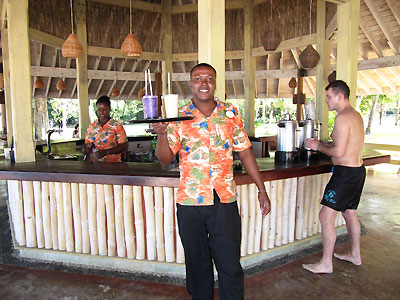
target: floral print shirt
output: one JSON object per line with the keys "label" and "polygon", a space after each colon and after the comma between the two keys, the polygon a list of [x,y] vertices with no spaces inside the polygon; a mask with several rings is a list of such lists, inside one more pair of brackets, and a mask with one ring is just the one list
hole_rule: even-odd
{"label": "floral print shirt", "polygon": [[222,102],[215,98],[217,105],[210,117],[204,116],[192,103],[179,109],[179,116],[196,116],[193,120],[178,122],[171,122],[168,126],[168,139],[170,148],[174,154],[179,152],[180,184],[177,194],[177,203],[184,205],[200,206],[213,204],[213,188],[218,193],[222,203],[228,203],[236,201],[236,186],[233,177],[233,158],[232,151],[242,151],[248,149],[251,145],[243,126],[243,121],[237,108],[230,104]]}
{"label": "floral print shirt", "polygon": [[[112,118],[102,127],[99,121],[96,121],[91,124],[87,130],[85,138],[85,144],[94,143],[96,149],[103,150],[113,148],[122,143],[128,142],[127,136],[122,124]],[[121,162],[121,154],[112,154],[105,156],[98,161],[109,162]],[[93,161],[92,154],[90,157],[90,161]]]}

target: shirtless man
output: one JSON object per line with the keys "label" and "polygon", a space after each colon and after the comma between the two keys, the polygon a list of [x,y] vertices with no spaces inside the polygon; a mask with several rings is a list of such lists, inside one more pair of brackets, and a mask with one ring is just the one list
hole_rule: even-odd
{"label": "shirtless man", "polygon": [[[349,88],[344,81],[338,80],[329,84],[326,88],[326,102],[330,111],[335,110],[337,113],[333,131],[331,135],[333,142],[321,142],[317,140],[307,139],[307,146],[314,150],[319,151],[331,157],[333,168],[333,174],[325,190],[321,204],[323,205],[320,211],[319,216],[322,228],[323,256],[319,262],[312,264],[303,264],[303,268],[315,273],[333,273],[332,255],[341,260],[349,261],[355,265],[361,265],[360,244],[360,238],[361,234],[360,225],[356,213],[365,179],[365,168],[364,168],[361,154],[364,143],[364,129],[362,117],[349,103]],[[351,247],[351,251],[347,254],[342,255],[333,253],[336,240],[336,232],[334,224],[336,215],[339,210],[341,212],[346,222],[346,226],[350,237]]]}

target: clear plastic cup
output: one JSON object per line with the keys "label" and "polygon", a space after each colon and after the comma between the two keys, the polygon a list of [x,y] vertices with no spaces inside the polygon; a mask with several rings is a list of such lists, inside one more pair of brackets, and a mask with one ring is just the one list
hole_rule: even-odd
{"label": "clear plastic cup", "polygon": [[163,100],[163,104],[165,105],[165,117],[168,118],[173,118],[178,117],[178,94],[169,94],[162,96]]}
{"label": "clear plastic cup", "polygon": [[147,119],[154,119],[158,118],[158,96],[145,95],[142,99],[143,104],[144,118]]}

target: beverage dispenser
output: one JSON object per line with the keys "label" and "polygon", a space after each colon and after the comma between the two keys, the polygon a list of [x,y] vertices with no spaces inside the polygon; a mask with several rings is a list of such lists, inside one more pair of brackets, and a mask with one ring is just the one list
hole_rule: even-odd
{"label": "beverage dispenser", "polygon": [[304,120],[300,121],[299,126],[299,132],[300,136],[299,141],[299,148],[301,155],[301,157],[310,158],[316,154],[316,152],[311,150],[311,148],[306,147],[306,142],[307,138],[313,139],[320,140],[320,129],[321,123],[317,120],[312,120],[307,116],[306,120]]}
{"label": "beverage dispenser", "polygon": [[298,156],[297,145],[296,141],[297,141],[297,120],[291,120],[289,114],[285,114],[284,119],[280,120],[277,125],[278,125],[277,146],[275,156],[275,161],[280,162],[287,162],[295,160]]}

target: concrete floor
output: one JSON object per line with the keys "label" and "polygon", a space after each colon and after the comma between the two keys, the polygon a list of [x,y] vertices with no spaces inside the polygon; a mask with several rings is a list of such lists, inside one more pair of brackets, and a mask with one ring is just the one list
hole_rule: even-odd
{"label": "concrete floor", "polygon": [[[400,299],[400,205],[399,201],[400,185],[400,175],[396,175],[397,169],[386,172],[380,171],[381,167],[369,168],[361,204],[358,211],[361,222],[368,233],[362,236],[361,242],[363,265],[358,267],[342,261],[334,260],[334,273],[326,275],[316,275],[303,270],[301,264],[318,261],[321,252],[314,254],[309,253],[301,258],[295,257],[292,261],[283,265],[248,276],[245,280],[245,299],[363,299]],[[189,299],[184,286],[141,281],[137,280],[116,278],[105,276],[80,274],[61,270],[46,270],[46,267],[32,268],[10,265],[3,254],[0,259],[0,299],[60,299],[67,300],[90,299],[141,299]],[[336,251],[344,253],[350,244],[346,242],[336,246]],[[0,198],[6,197],[4,182],[0,187]],[[218,291],[216,288],[215,292],[217,300]]]}

